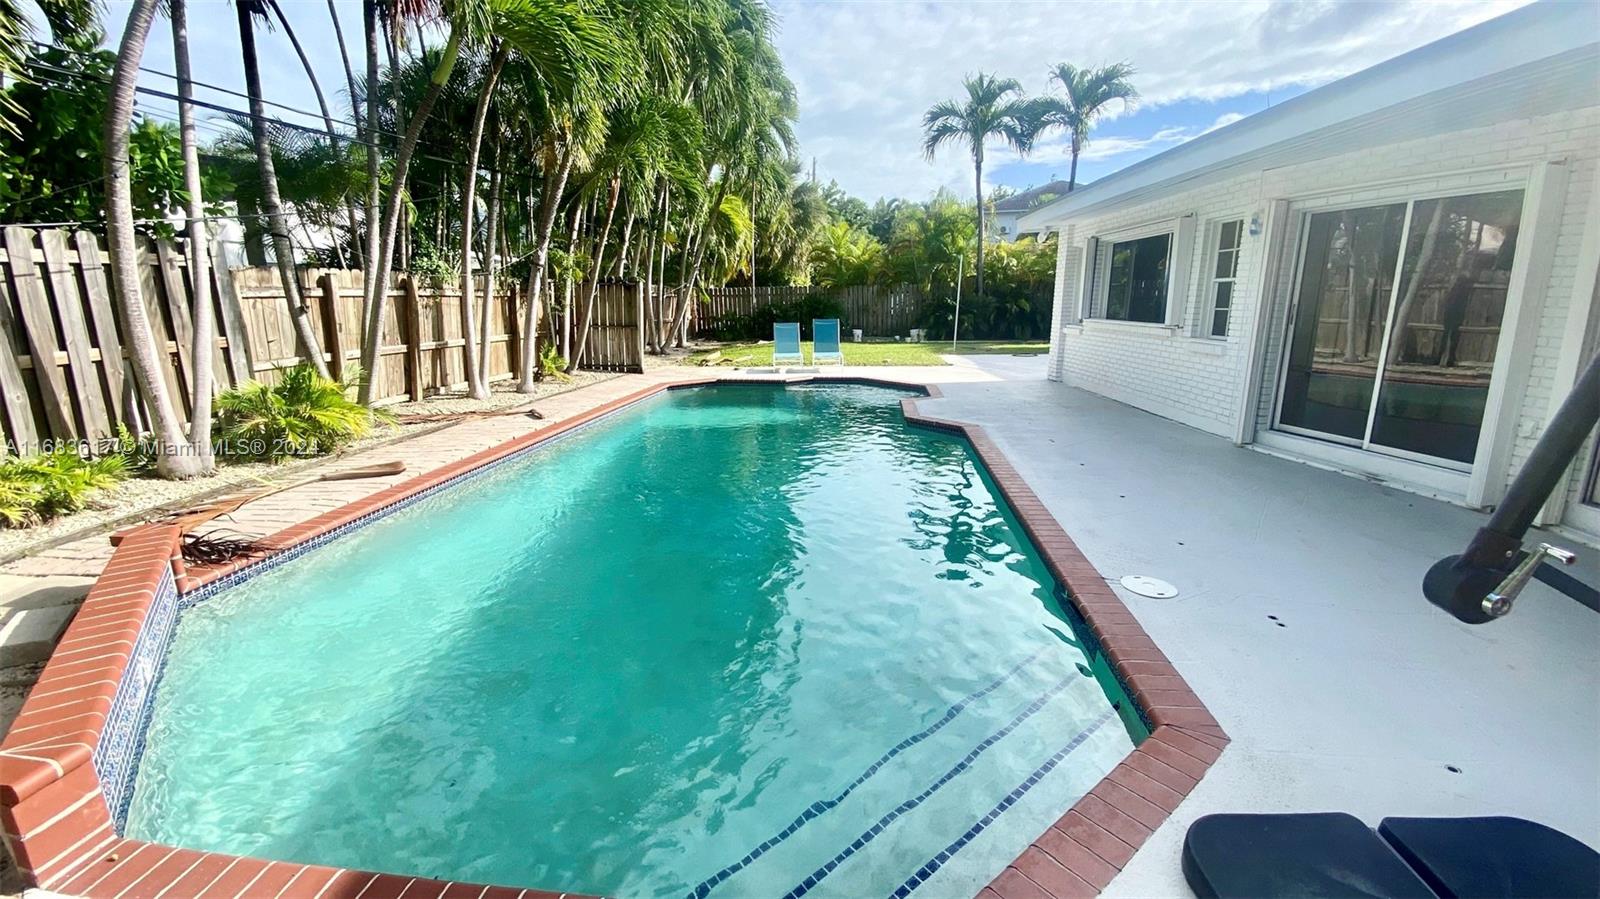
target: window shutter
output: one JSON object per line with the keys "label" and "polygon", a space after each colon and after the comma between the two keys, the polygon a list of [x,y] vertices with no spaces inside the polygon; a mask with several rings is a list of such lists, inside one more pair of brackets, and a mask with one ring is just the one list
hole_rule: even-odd
{"label": "window shutter", "polygon": [[1196,216],[1191,212],[1178,220],[1173,246],[1171,263],[1169,267],[1168,300],[1166,314],[1166,324],[1170,326],[1180,326],[1186,321],[1186,312],[1189,307],[1192,283],[1190,276],[1193,258],[1196,232]]}
{"label": "window shutter", "polygon": [[1080,319],[1096,318],[1098,298],[1096,294],[1096,286],[1099,280],[1100,256],[1101,240],[1096,237],[1089,237],[1086,242],[1083,256],[1082,277],[1079,296]]}

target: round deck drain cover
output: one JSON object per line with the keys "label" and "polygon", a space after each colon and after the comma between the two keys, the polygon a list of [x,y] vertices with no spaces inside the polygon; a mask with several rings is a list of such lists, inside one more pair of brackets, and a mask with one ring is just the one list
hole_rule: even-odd
{"label": "round deck drain cover", "polygon": [[1168,582],[1152,577],[1141,575],[1125,575],[1120,580],[1121,586],[1138,595],[1151,598],[1171,598],[1178,595],[1178,589]]}

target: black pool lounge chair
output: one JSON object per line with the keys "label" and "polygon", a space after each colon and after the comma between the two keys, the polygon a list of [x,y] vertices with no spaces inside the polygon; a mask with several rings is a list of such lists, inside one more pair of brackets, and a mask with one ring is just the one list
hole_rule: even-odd
{"label": "black pool lounge chair", "polygon": [[1284,897],[1518,897],[1556,899],[1600,896],[1600,854],[1572,837],[1540,824],[1510,817],[1452,818],[1385,818],[1376,833],[1354,816],[1342,813],[1307,814],[1220,814],[1201,817],[1190,827],[1183,844],[1182,865],[1186,880],[1201,899]]}

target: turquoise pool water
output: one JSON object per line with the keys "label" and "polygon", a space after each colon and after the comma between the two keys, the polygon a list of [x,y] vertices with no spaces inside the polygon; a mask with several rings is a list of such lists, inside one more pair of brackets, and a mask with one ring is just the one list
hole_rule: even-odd
{"label": "turquoise pool water", "polygon": [[183,612],[158,692],[126,829],[130,836],[201,849],[406,874],[616,896],[971,896],[1131,749],[1130,733],[1063,615],[1052,580],[962,439],[905,424],[896,391],[871,386],[706,387],[653,398],[231,588]]}

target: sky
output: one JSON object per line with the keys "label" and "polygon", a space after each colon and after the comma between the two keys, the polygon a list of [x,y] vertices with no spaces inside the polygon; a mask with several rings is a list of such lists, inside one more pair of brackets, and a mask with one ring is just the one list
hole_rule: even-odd
{"label": "sky", "polygon": [[[818,176],[870,201],[884,195],[922,199],[944,187],[970,197],[973,179],[970,157],[962,150],[943,151],[932,163],[921,155],[921,114],[939,100],[960,96],[963,75],[983,71],[1017,79],[1030,95],[1048,91],[1048,70],[1063,60],[1082,66],[1124,61],[1132,64],[1141,100],[1131,109],[1113,109],[1097,126],[1079,164],[1079,181],[1089,181],[1309,90],[1515,8],[1527,0],[1218,0],[1141,0],[1137,2],[1014,0],[772,0],[779,23],[777,45],[799,94],[798,151],[808,171],[814,157]],[[190,40],[196,80],[243,91],[234,6],[225,0],[190,0]],[[338,116],[347,116],[345,80],[326,0],[280,0]],[[1000,184],[1020,189],[1068,176],[1069,156],[1064,135],[1046,136],[1025,160],[1000,145],[986,150],[986,191]],[[315,99],[303,69],[281,29],[258,34],[266,98],[315,113]],[[159,18],[152,30],[144,65],[159,72],[172,73],[170,26]],[[360,0],[333,0],[353,53],[360,49]],[[103,18],[114,40],[130,7],[126,0],[109,0]],[[173,104],[142,97],[142,107],[157,117],[172,117]],[[243,100],[201,89],[199,99],[240,106]],[[273,109],[286,119],[320,125],[318,116]],[[172,79],[146,73],[143,84],[172,91]],[[202,120],[202,140],[225,126]]]}

